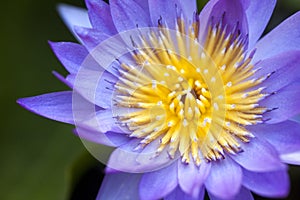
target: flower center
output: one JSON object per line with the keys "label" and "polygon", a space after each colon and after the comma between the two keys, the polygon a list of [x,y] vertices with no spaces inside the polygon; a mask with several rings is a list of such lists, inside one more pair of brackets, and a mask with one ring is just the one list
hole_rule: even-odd
{"label": "flower center", "polygon": [[177,21],[177,31],[166,30],[161,24],[158,31],[150,30],[148,36],[140,35],[139,41],[133,40],[134,51],[131,53],[137,65],[131,65],[124,63],[119,71],[121,75],[118,82],[115,86],[115,107],[119,110],[116,117],[120,124],[129,131],[129,136],[141,139],[140,144],[137,148],[142,148],[156,140],[160,140],[156,152],[158,156],[166,148],[172,159],[178,151],[184,163],[194,162],[199,166],[202,160],[211,161],[224,158],[224,150],[228,153],[235,154],[241,151],[240,142],[249,142],[251,137],[255,137],[246,129],[247,125],[262,123],[262,115],[267,109],[259,106],[258,102],[267,95],[262,93],[263,89],[257,86],[268,77],[252,78],[255,73],[254,66],[250,63],[253,55],[246,56],[245,49],[245,40],[238,34],[229,32],[219,24],[212,25],[207,34],[204,46],[200,47],[198,38],[199,24],[197,20],[187,28],[180,17]]}

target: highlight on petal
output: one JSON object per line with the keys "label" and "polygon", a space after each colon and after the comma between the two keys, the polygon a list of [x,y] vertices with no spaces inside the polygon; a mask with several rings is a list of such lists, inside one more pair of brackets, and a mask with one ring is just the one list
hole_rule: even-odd
{"label": "highlight on petal", "polygon": [[287,196],[289,191],[290,183],[288,175],[287,170],[283,170],[270,172],[258,173],[260,172],[252,172],[245,170],[243,170],[243,185],[250,190],[259,195],[271,198],[282,198]]}
{"label": "highlight on petal", "polygon": [[280,157],[283,162],[294,165],[300,165],[300,151],[291,153],[284,154],[283,153]]}
{"label": "highlight on petal", "polygon": [[75,32],[74,33],[74,28],[75,26],[79,26],[83,27],[90,28],[92,27],[90,23],[88,15],[86,10],[81,8],[65,4],[59,4],[57,8],[58,11],[62,19],[66,25],[76,38],[79,39]]}
{"label": "highlight on petal", "polygon": [[159,199],[164,197],[174,190],[178,184],[177,175],[177,162],[176,162],[164,168],[163,169],[152,172],[146,173],[142,176],[140,184],[140,190],[139,188],[141,200],[146,200]]}
{"label": "highlight on petal", "polygon": [[[229,157],[227,157],[223,160],[212,163],[210,174],[207,179],[205,183],[206,188],[210,194],[214,195],[216,197],[223,199],[228,199],[232,198],[236,195],[237,195],[241,187],[242,179],[243,175],[242,172],[242,168],[237,164]],[[226,173],[225,177],[224,173]]]}
{"label": "highlight on petal", "polygon": [[125,200],[139,200],[139,192],[138,192],[140,180],[142,175],[140,174],[132,174],[120,172],[119,173],[115,173],[107,174],[105,176],[98,194],[96,200],[117,200],[121,198]]}
{"label": "highlight on petal", "polygon": [[66,123],[74,124],[72,105],[72,92],[70,91],[67,91],[63,92],[58,92],[40,95],[38,96],[31,97],[19,99],[17,101],[18,104],[32,112],[47,118],[58,121]]}

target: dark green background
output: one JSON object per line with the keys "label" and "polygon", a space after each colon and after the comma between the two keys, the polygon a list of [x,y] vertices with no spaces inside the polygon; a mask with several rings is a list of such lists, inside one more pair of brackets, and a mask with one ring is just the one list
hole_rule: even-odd
{"label": "dark green background", "polygon": [[[36,200],[70,199],[74,187],[82,174],[91,166],[96,165],[94,161],[85,150],[80,140],[73,135],[71,126],[48,120],[35,115],[21,108],[15,103],[18,98],[68,89],[50,73],[54,70],[64,74],[66,73],[49,48],[47,41],[75,41],[65,27],[56,12],[57,3],[62,2],[80,6],[84,6],[83,0],[60,0],[15,0],[15,1],[2,1],[0,14],[1,26],[1,76],[0,93],[1,97],[0,156],[1,161],[0,168],[0,199],[9,200],[18,200],[25,199]],[[296,0],[280,0],[269,28],[273,27],[285,18],[300,9],[300,3]],[[289,199],[300,199],[297,189],[300,185],[299,168],[293,168],[292,172],[293,190]]]}

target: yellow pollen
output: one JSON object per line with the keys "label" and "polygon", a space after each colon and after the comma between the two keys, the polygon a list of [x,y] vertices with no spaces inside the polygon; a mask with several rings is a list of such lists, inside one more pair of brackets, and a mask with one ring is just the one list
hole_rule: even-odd
{"label": "yellow pollen", "polygon": [[267,96],[263,92],[263,88],[256,87],[267,78],[252,78],[255,73],[254,67],[251,63],[251,57],[245,56],[244,44],[241,36],[229,32],[220,25],[213,25],[209,28],[204,45],[200,48],[198,37],[199,27],[198,22],[193,22],[189,28],[185,25],[183,20],[178,20],[176,34],[162,26],[157,31],[152,31],[147,35],[140,36],[140,41],[134,41],[137,49],[132,54],[137,66],[130,66],[123,62],[121,66],[119,82],[115,85],[115,108],[127,110],[122,114],[118,114],[117,119],[131,132],[129,136],[141,139],[141,146],[143,147],[158,139],[161,145],[157,147],[157,155],[166,149],[171,158],[175,158],[176,151],[180,153],[182,162],[187,163],[193,162],[198,166],[203,160],[208,162],[223,159],[225,153],[236,154],[241,151],[240,142],[249,142],[254,136],[247,130],[247,126],[263,122],[262,115],[267,109],[258,106],[259,101]]}

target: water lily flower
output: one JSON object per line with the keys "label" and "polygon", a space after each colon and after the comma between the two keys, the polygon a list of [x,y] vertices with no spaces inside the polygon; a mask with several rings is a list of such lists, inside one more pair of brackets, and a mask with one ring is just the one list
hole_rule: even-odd
{"label": "water lily flower", "polygon": [[276,4],[276,0],[210,0],[199,13],[195,1],[173,0],[110,0],[108,4],[101,0],[86,0],[87,10],[67,5],[59,5],[59,13],[80,44],[68,42],[50,42],[53,51],[69,73],[66,78],[55,72],[56,76],[73,90],[20,99],[18,103],[30,111],[51,119],[76,125],[76,134],[85,141],[115,147],[107,162],[107,172],[99,192],[97,199],[203,199],[206,190],[211,199],[253,199],[252,193],[271,198],[287,197],[289,190],[288,164],[300,165],[300,124],[293,119],[300,111],[300,12],[294,14],[265,36],[261,37]]}

